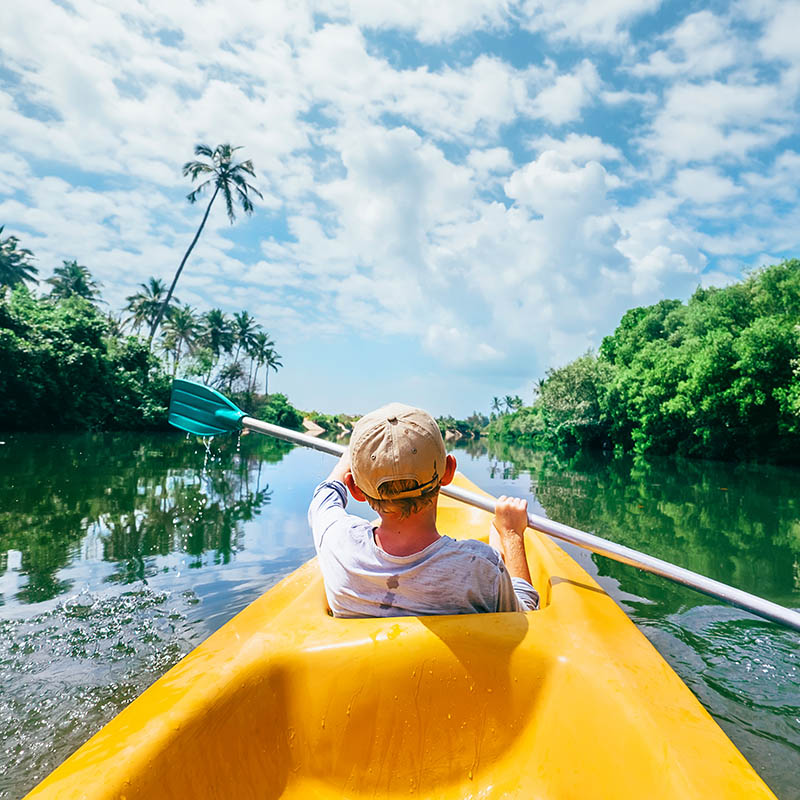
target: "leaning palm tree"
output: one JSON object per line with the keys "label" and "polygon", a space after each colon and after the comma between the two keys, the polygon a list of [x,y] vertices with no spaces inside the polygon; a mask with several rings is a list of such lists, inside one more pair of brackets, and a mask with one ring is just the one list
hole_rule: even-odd
{"label": "leaning palm tree", "polygon": [[173,307],[164,324],[165,343],[167,343],[173,356],[173,377],[175,377],[182,354],[184,344],[191,350],[200,333],[200,323],[194,309],[188,305]]}
{"label": "leaning palm tree", "polygon": [[[0,288],[7,287],[11,288],[28,281],[38,282],[35,275],[39,270],[30,262],[34,254],[26,248],[18,248],[19,240],[15,235],[0,239]],[[0,226],[0,236],[3,232],[5,226]]]}
{"label": "leaning palm tree", "polygon": [[49,296],[55,300],[76,296],[82,297],[90,302],[96,302],[99,298],[99,283],[93,279],[87,267],[78,264],[76,260],[64,260],[62,266],[54,269],[54,275],[45,282],[52,286]]}
{"label": "leaning palm tree", "polygon": [[182,170],[184,176],[190,177],[193,182],[201,176],[209,176],[186,197],[192,205],[209,187],[214,186],[214,190],[198,229],[177,270],[161,309],[151,327],[149,338],[151,342],[168,305],[176,285],[186,262],[198,240],[208,218],[212,206],[217,196],[221,192],[225,200],[227,214],[231,224],[235,221],[235,201],[247,215],[252,214],[253,206],[249,196],[249,191],[261,198],[261,193],[247,182],[243,174],[255,177],[254,167],[250,160],[234,163],[233,158],[235,151],[242,148],[224,144],[219,145],[212,151],[208,145],[200,144],[195,146],[195,154],[209,159],[211,163],[203,161],[190,161],[185,163]]}
{"label": "leaning palm tree", "polygon": [[[126,298],[127,302],[125,309],[130,315],[126,321],[132,325],[134,333],[138,333],[142,325],[152,325],[162,306],[167,290],[166,284],[160,279],[151,276],[147,282],[139,284],[140,289]],[[173,305],[170,310],[180,302],[174,295],[171,299]]]}

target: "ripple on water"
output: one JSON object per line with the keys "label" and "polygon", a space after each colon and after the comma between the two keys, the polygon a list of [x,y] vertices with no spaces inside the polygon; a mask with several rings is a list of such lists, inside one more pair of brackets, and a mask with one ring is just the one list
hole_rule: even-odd
{"label": "ripple on water", "polygon": [[754,618],[734,609],[718,605],[703,605],[672,614],[656,622],[636,618],[639,625],[751,763],[755,765],[781,800],[796,800],[800,796],[793,772],[781,765],[800,762],[800,637],[797,633],[770,622]]}
{"label": "ripple on water", "polygon": [[4,730],[0,798],[21,797],[74,750],[77,743],[87,739],[196,645],[203,635],[189,620],[187,610],[199,601],[193,591],[174,593],[154,591],[144,588],[113,594],[84,591],[33,617],[0,620],[0,724]]}

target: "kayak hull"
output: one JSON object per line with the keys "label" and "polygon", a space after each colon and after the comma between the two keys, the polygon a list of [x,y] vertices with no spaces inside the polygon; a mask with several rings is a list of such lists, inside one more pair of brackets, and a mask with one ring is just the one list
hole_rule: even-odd
{"label": "kayak hull", "polygon": [[[38,786],[28,797],[96,800],[154,798],[385,798],[414,795],[433,798],[709,798],[775,798],[772,793],[666,662],[597,583],[546,536],[529,532],[528,551],[533,580],[542,595],[542,611],[526,613],[343,620],[330,617],[316,560],[309,562],[245,609],[154,684]],[[441,498],[439,528],[452,536],[486,538],[490,519],[487,513]],[[459,485],[476,489],[459,475]]]}

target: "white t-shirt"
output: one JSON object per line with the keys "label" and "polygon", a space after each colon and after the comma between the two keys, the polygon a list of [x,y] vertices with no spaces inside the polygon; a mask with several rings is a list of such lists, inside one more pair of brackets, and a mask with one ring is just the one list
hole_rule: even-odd
{"label": "white t-shirt", "polygon": [[407,556],[390,555],[376,544],[372,524],[363,518],[346,514],[347,490],[343,483],[329,480],[316,488],[308,513],[330,608],[336,617],[405,616],[536,610],[540,598],[529,582],[519,578],[511,578],[499,553],[486,543],[474,540],[456,540],[444,535],[421,551]]}

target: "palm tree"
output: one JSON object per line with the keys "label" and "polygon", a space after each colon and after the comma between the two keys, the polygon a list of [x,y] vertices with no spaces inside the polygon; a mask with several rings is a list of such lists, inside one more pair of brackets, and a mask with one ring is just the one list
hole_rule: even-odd
{"label": "palm tree", "polygon": [[255,337],[260,328],[254,317],[249,314],[246,310],[234,313],[233,326],[233,331],[236,347],[236,352],[234,356],[234,361],[238,361],[238,357],[242,347],[248,355],[255,342]]}
{"label": "palm tree", "polygon": [[232,351],[234,343],[234,335],[229,317],[220,309],[214,308],[202,315],[202,343],[214,356],[206,380],[208,384],[213,369],[223,352],[228,353]]}
{"label": "palm tree", "polygon": [[260,331],[255,335],[253,344],[250,351],[251,361],[251,370],[254,363],[255,365],[255,374],[251,374],[249,384],[249,391],[254,391],[259,369],[264,363],[268,354],[274,347],[274,343],[265,331]]}
{"label": "palm tree", "polygon": [[212,151],[208,145],[198,144],[195,148],[195,155],[204,157],[210,160],[210,164],[203,161],[189,161],[184,164],[182,172],[185,177],[190,177],[193,183],[200,176],[209,176],[187,196],[189,203],[194,204],[203,192],[213,184],[214,190],[198,229],[177,270],[163,304],[151,327],[149,338],[151,342],[174,291],[175,287],[187,260],[198,240],[208,218],[212,206],[218,194],[222,192],[226,205],[227,214],[231,224],[235,221],[234,198],[246,214],[252,214],[253,206],[248,193],[252,192],[260,198],[264,198],[260,192],[247,182],[242,173],[255,177],[254,167],[250,160],[234,163],[233,158],[235,151],[242,148],[224,144],[219,145]]}
{"label": "palm tree", "polygon": [[[7,287],[12,288],[19,284],[29,281],[38,282],[34,275],[39,271],[31,262],[33,255],[31,251],[25,248],[18,248],[19,240],[14,236],[9,236],[4,239],[0,238],[0,287]],[[4,226],[0,226],[0,234],[3,234]]]}
{"label": "palm tree", "polygon": [[[133,331],[138,334],[142,324],[152,325],[163,303],[167,290],[166,284],[160,279],[151,276],[146,283],[140,283],[140,290],[126,298],[127,302],[124,310],[131,314],[127,321],[133,324]],[[170,301],[177,305],[180,301],[174,296]]]}
{"label": "palm tree", "polygon": [[227,383],[228,392],[231,392],[234,381],[243,381],[245,377],[244,370],[240,362],[235,361],[228,364],[220,370],[214,383],[220,389]]}
{"label": "palm tree", "polygon": [[124,324],[121,315],[116,315],[112,313],[107,313],[106,318],[108,325],[107,332],[108,330],[108,335],[114,338],[121,338],[124,334]]}
{"label": "palm tree", "polygon": [[280,360],[280,355],[275,352],[273,348],[269,348],[266,353],[263,363],[265,366],[265,397],[269,397],[268,388],[268,384],[269,370],[272,369],[277,372],[278,368],[283,366]]}
{"label": "palm tree", "polygon": [[99,297],[99,283],[93,280],[90,272],[87,267],[78,264],[76,260],[64,260],[62,266],[55,268],[53,276],[45,281],[52,286],[49,296],[54,299],[63,299],[75,296],[82,297],[90,302],[95,302]]}
{"label": "palm tree", "polygon": [[491,408],[493,413],[499,414],[502,410],[502,406],[500,398],[496,396],[493,396]]}
{"label": "palm tree", "polygon": [[173,355],[173,377],[175,377],[182,353],[182,348],[185,343],[190,350],[200,334],[200,324],[195,310],[189,304],[177,307],[172,307],[164,325],[164,334],[165,344]]}

